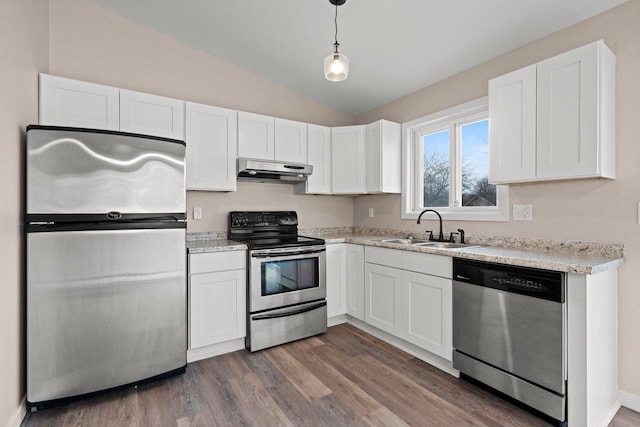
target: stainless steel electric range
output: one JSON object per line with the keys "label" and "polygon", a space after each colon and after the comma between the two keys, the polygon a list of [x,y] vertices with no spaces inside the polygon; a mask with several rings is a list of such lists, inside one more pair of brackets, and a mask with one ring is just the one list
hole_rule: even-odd
{"label": "stainless steel electric range", "polygon": [[248,349],[254,351],[322,333],[327,330],[326,283],[326,249],[324,240],[298,235],[298,219],[295,211],[235,211],[229,213],[228,230],[228,239],[248,244],[247,336],[245,342]]}

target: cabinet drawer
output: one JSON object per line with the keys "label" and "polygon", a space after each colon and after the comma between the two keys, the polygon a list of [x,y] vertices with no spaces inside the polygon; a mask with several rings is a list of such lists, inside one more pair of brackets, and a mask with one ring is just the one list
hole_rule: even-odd
{"label": "cabinet drawer", "polygon": [[431,254],[402,251],[402,269],[448,278],[452,278],[452,258],[447,256],[435,255]]}
{"label": "cabinet drawer", "polygon": [[189,274],[194,274],[241,269],[246,269],[246,251],[229,251],[227,252],[221,252],[190,254],[189,257]]}
{"label": "cabinet drawer", "polygon": [[402,255],[403,251],[399,250],[374,247],[367,246],[365,249],[365,262],[388,266],[397,268],[401,268],[402,264]]}

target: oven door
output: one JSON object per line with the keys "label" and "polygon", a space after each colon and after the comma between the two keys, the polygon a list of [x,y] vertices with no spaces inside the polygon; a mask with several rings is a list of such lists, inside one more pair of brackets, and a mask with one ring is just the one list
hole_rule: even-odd
{"label": "oven door", "polygon": [[284,248],[278,248],[250,251],[249,290],[250,294],[249,303],[249,311],[252,313],[326,298],[326,251],[325,246],[305,246],[307,247]]}

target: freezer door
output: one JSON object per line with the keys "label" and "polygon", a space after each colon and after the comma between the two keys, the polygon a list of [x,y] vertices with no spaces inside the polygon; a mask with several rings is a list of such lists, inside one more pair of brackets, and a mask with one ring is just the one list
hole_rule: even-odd
{"label": "freezer door", "polygon": [[29,126],[27,133],[26,167],[27,171],[27,214],[103,214],[114,211],[123,214],[134,213],[185,212],[185,145],[179,141],[114,132],[69,128]]}
{"label": "freezer door", "polygon": [[63,232],[31,233],[27,236],[27,399],[31,404],[93,392],[139,381],[186,366],[187,331],[186,326],[186,258],[184,229],[163,230],[106,230]]}

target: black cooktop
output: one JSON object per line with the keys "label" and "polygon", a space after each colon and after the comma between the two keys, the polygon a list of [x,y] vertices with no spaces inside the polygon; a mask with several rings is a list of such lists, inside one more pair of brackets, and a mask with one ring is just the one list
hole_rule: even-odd
{"label": "black cooktop", "polygon": [[228,238],[248,245],[250,249],[259,249],[302,246],[322,245],[326,242],[322,239],[301,236],[297,234],[298,220],[296,211],[233,211],[229,213],[228,228]]}

